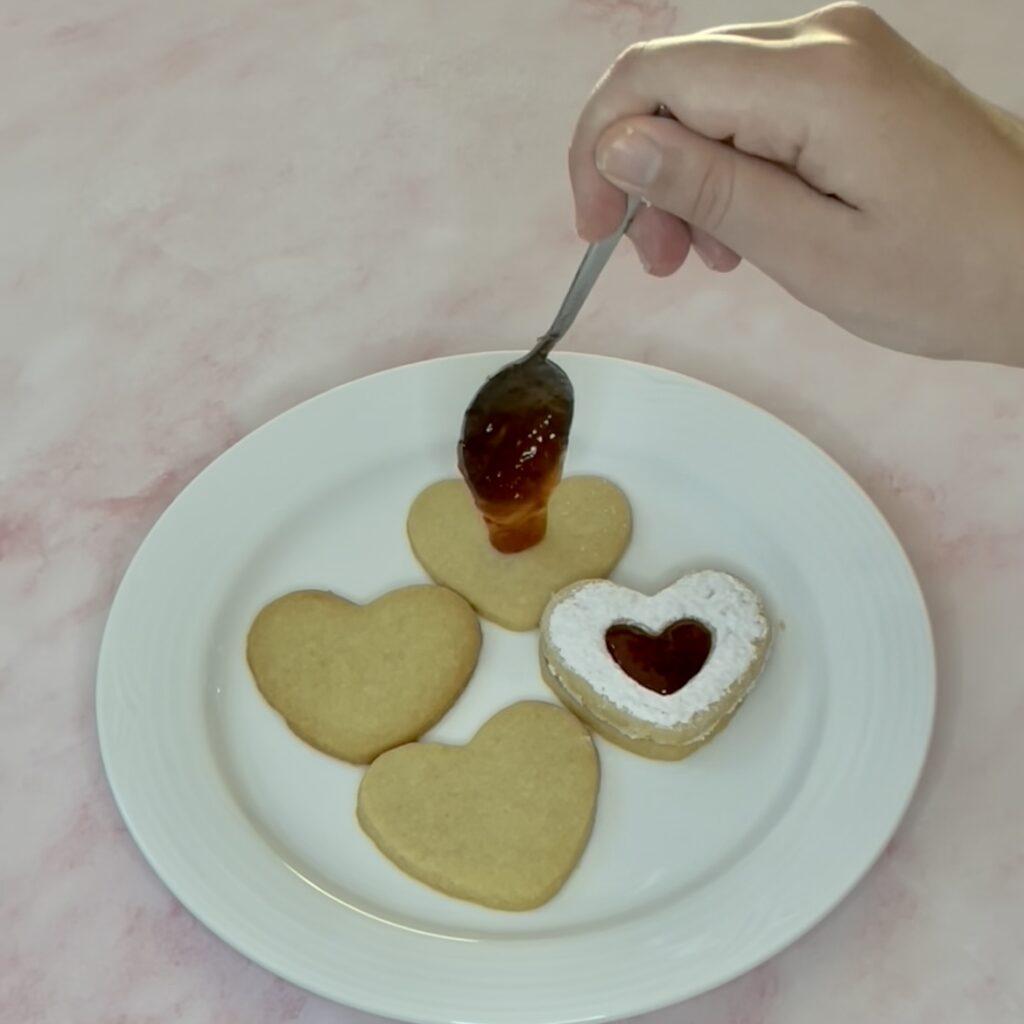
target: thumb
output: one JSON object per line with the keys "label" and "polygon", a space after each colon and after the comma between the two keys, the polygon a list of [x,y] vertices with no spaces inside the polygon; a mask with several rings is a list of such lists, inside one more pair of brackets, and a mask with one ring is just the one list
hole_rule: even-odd
{"label": "thumb", "polygon": [[708,233],[794,291],[802,291],[810,275],[826,270],[830,258],[839,259],[858,211],[815,190],[794,173],[778,165],[696,133],[676,121],[657,117],[629,117],[615,123],[600,136],[595,153],[597,168],[604,177],[627,193],[640,195],[651,204]]}

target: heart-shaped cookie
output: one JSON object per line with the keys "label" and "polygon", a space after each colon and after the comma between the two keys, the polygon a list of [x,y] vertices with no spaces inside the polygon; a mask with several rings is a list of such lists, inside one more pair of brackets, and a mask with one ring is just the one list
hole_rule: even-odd
{"label": "heart-shaped cookie", "polygon": [[437,582],[462,594],[484,617],[515,631],[535,628],[551,595],[571,582],[584,578],[605,576],[614,568],[628,543],[631,531],[631,513],[628,500],[619,488],[603,478],[579,476],[563,480],[551,495],[546,536],[539,544],[517,554],[502,554],[491,546],[484,523],[463,480],[455,479],[435,483],[420,493],[411,506],[407,526],[412,549],[428,574]]}
{"label": "heart-shaped cookie", "polygon": [[761,600],[747,584],[727,573],[708,570],[688,574],[650,598],[605,580],[581,581],[554,595],[542,618],[540,650],[542,675],[566,705],[608,740],[647,757],[676,760],[694,752],[727,724],[759,676],[770,646],[771,630]]}
{"label": "heart-shaped cookie", "polygon": [[362,607],[326,591],[303,591],[287,594],[263,608],[249,629],[247,659],[260,692],[299,737],[329,755],[354,763],[370,763],[379,753],[419,737],[440,719],[463,690],[476,665],[481,641],[479,621],[468,603],[453,591],[428,584],[397,589]]}
{"label": "heart-shaped cookie", "polygon": [[499,909],[527,910],[545,903],[561,888],[585,848],[592,826],[599,776],[597,755],[588,731],[571,715],[553,704],[526,700],[492,716],[465,748],[432,744],[409,744],[384,754],[367,770],[359,790],[357,812],[362,828],[386,856],[407,873],[444,893]]}

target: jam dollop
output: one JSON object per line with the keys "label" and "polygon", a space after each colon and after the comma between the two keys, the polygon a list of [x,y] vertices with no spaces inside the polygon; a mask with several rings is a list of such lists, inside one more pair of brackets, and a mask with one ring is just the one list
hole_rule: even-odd
{"label": "jam dollop", "polygon": [[612,625],[605,633],[606,648],[618,665],[636,682],[647,689],[663,695],[675,694],[700,671],[710,654],[713,640],[710,630],[701,623],[694,620],[680,620],[672,624],[659,634],[653,635],[635,626],[627,624]]}

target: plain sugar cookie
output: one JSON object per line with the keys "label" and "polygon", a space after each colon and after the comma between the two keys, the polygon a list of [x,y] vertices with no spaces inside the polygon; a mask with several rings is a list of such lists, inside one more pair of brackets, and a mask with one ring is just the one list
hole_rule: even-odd
{"label": "plain sugar cookie", "polygon": [[492,716],[465,748],[430,744],[410,744],[381,755],[365,773],[358,795],[357,812],[360,825],[382,852],[406,873],[449,895],[503,910],[530,910],[548,901],[562,887],[584,850],[591,831],[599,779],[598,758],[589,734],[577,719],[556,705],[526,700]]}
{"label": "plain sugar cookie", "polygon": [[542,619],[540,650],[543,677],[564,703],[604,737],[627,749],[651,758],[678,759],[691,754],[726,726],[758,678],[769,650],[771,631],[761,600],[746,583],[727,573],[710,570],[687,574],[669,587],[650,597],[604,580],[579,581],[553,597]]}
{"label": "plain sugar cookie", "polygon": [[607,576],[618,562],[630,539],[632,520],[629,501],[617,486],[600,477],[578,476],[564,479],[553,492],[548,506],[548,523],[545,538],[533,547],[515,554],[502,554],[491,546],[485,525],[462,479],[443,480],[428,487],[414,500],[407,519],[408,536],[415,555],[433,580],[462,594],[482,616],[512,630],[535,629],[551,594],[580,579]]}
{"label": "plain sugar cookie", "polygon": [[364,607],[324,591],[299,591],[280,597],[261,610],[248,631],[247,661],[260,692],[299,737],[327,754],[354,763],[370,763],[379,753],[419,737],[439,720],[462,692],[476,665],[481,643],[479,621],[469,604],[453,591],[430,584],[395,589]]}

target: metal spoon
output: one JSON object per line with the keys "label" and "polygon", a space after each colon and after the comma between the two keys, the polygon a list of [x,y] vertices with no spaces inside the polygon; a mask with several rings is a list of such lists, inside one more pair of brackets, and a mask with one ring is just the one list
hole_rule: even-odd
{"label": "metal spoon", "polygon": [[544,358],[564,336],[572,324],[619,241],[629,228],[641,204],[639,196],[628,196],[625,216],[616,231],[604,239],[589,246],[571,283],[564,299],[549,330],[543,335],[522,362],[537,358]]}
{"label": "metal spoon", "polygon": [[530,546],[543,538],[546,521],[544,513],[547,497],[559,479],[573,414],[574,400],[572,383],[562,369],[547,359],[548,353],[568,331],[619,240],[630,225],[640,205],[639,197],[629,197],[625,216],[615,233],[589,246],[551,326],[527,355],[507,365],[485,382],[466,409],[459,446],[459,467],[489,527],[492,545],[509,553]]}

